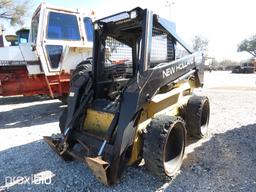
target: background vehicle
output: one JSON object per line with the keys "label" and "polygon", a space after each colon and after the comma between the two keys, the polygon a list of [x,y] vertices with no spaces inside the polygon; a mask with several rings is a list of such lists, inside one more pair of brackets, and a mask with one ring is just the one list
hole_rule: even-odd
{"label": "background vehicle", "polygon": [[32,17],[30,31],[26,30],[17,31],[16,41],[14,36],[10,37],[10,40],[14,46],[4,47],[0,48],[0,96],[21,95],[26,95],[45,94],[54,97],[58,97],[67,96],[69,89],[69,84],[71,71],[80,63],[92,56],[92,46],[93,36],[92,21],[90,17],[84,16],[77,11],[52,6],[42,3],[36,10]]}
{"label": "background vehicle", "polygon": [[[194,88],[203,86],[203,71],[204,59],[202,53],[192,53],[175,31],[175,24],[154,14],[146,9],[136,8],[130,11],[120,13],[99,20],[94,23],[94,43],[93,66],[88,62],[78,67],[73,74],[68,101],[68,107],[60,118],[60,129],[63,135],[56,135],[52,137],[44,137],[45,141],[65,160],[78,159],[86,163],[100,181],[107,185],[113,184],[119,181],[124,165],[138,164],[144,158],[146,167],[154,174],[162,178],[174,175],[182,164],[185,146],[186,132],[193,137],[201,138],[206,135],[210,109],[208,97],[192,95]],[[177,59],[176,48],[178,44],[186,50],[187,55]]]}
{"label": "background vehicle", "polygon": [[233,68],[232,73],[254,73],[255,69],[254,64],[252,63],[242,63],[242,64],[241,66],[237,66]]}
{"label": "background vehicle", "polygon": [[7,42],[10,42],[10,46],[18,46],[19,44],[23,44],[28,42],[29,34],[29,29],[23,28],[19,29],[17,32],[16,30],[16,35],[5,35],[5,40],[6,38]]}

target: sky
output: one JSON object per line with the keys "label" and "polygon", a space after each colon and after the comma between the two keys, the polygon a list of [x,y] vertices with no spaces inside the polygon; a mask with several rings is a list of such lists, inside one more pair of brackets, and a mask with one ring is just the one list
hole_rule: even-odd
{"label": "sky", "polygon": [[[196,35],[204,37],[209,41],[209,55],[214,57],[218,60],[230,59],[236,61],[246,60],[252,56],[246,52],[240,53],[236,51],[239,43],[246,38],[256,34],[256,26],[255,22],[256,14],[256,0],[176,0],[169,0],[170,8],[166,5],[168,4],[166,0],[44,0],[50,4],[69,8],[78,9],[81,11],[90,13],[92,10],[96,13],[96,17],[99,18],[103,17],[122,11],[126,11],[138,6],[152,10],[155,13],[176,23],[176,30],[179,36],[186,42],[192,46],[192,38]],[[34,0],[31,10],[35,10],[42,0]],[[25,25],[29,26],[29,19]],[[8,29],[11,31],[14,29]]]}

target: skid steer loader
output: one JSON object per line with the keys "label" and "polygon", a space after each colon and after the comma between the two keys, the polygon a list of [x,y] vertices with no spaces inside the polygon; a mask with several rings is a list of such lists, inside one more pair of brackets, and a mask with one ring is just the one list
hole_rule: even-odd
{"label": "skid steer loader", "polygon": [[[60,118],[60,129],[62,134],[44,138],[49,145],[65,160],[78,159],[86,163],[98,180],[107,185],[112,185],[119,181],[123,168],[127,165],[137,164],[144,159],[145,165],[152,173],[162,178],[171,177],[178,171],[182,163],[184,152],[186,134],[199,138],[203,137],[206,133],[209,120],[209,101],[207,97],[194,95],[192,89],[203,86],[203,71],[204,59],[202,53],[193,53],[176,33],[174,23],[162,18],[146,9],[142,9],[138,7],[130,11],[120,13],[98,20],[94,24],[93,62],[79,65],[73,74],[68,101],[68,107]],[[179,58],[177,49],[178,45],[188,53]]]}

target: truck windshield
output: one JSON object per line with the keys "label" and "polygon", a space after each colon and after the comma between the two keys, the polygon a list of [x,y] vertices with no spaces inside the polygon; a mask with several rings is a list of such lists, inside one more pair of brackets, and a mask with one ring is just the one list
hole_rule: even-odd
{"label": "truck windshield", "polygon": [[93,40],[93,25],[92,20],[88,17],[84,17],[84,24],[87,40],[87,41],[92,42]]}
{"label": "truck windshield", "polygon": [[48,19],[47,37],[48,39],[63,40],[79,40],[81,39],[80,36],[78,25],[77,17],[74,15],[67,14],[54,12],[49,12]]}

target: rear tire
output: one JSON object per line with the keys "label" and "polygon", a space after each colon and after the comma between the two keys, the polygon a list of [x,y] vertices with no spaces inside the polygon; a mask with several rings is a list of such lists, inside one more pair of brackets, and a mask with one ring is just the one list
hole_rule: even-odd
{"label": "rear tire", "polygon": [[185,146],[185,138],[186,133],[184,121],[180,117],[161,115],[151,121],[147,128],[147,132],[144,136],[143,155],[145,162],[146,167],[149,171],[163,179],[167,176],[171,177],[175,175],[180,168],[182,164],[184,154]]}
{"label": "rear tire", "polygon": [[188,101],[186,112],[186,127],[188,135],[189,135],[196,138],[201,138],[207,134],[209,121],[210,111],[209,99],[205,96],[192,96]]}

